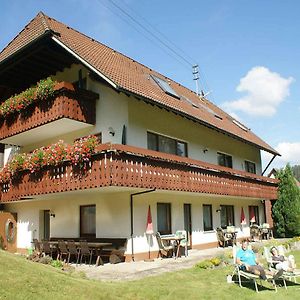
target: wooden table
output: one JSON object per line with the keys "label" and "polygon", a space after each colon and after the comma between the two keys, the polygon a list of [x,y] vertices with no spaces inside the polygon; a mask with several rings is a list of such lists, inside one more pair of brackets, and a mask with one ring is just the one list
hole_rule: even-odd
{"label": "wooden table", "polygon": [[180,242],[185,238],[181,236],[169,235],[171,236],[161,236],[161,240],[172,242],[172,241],[176,243],[177,249],[175,258],[176,260],[179,256],[179,250],[181,246],[180,247]]}
{"label": "wooden table", "polygon": [[[98,251],[97,252],[96,266],[100,265],[98,264],[102,265],[104,264],[102,259],[101,256],[101,252],[105,246],[112,246],[112,243],[106,242],[87,242],[88,246],[94,250]],[[50,246],[55,247],[57,248],[58,244],[58,241],[49,241]],[[75,244],[78,248],[80,246],[80,242],[77,242],[76,240]],[[63,240],[66,244],[66,246],[68,241],[64,240]]]}

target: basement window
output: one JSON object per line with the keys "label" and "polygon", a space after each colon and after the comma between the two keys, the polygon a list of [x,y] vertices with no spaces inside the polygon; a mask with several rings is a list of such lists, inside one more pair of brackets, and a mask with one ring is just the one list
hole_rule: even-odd
{"label": "basement window", "polygon": [[150,75],[157,84],[165,93],[174,97],[178,99],[180,99],[180,97],[172,88],[168,83],[168,82],[160,78],[153,75]]}

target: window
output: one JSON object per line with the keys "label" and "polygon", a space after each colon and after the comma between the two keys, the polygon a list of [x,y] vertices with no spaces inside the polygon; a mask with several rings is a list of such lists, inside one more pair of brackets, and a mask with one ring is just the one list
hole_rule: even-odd
{"label": "window", "polygon": [[153,78],[153,79],[164,92],[176,98],[180,99],[180,97],[178,95],[172,88],[169,84],[169,83],[164,80],[153,75],[150,76]]}
{"label": "window", "polygon": [[208,231],[213,229],[212,214],[212,205],[203,205],[203,225],[204,231]]}
{"label": "window", "polygon": [[259,207],[257,206],[249,206],[249,223],[256,224],[258,225],[259,223]]}
{"label": "window", "polygon": [[235,225],[234,218],[234,207],[231,205],[221,205],[221,226],[222,228],[226,228],[228,226],[233,226]]}
{"label": "window", "polygon": [[246,172],[247,172],[251,173],[256,174],[256,167],[255,163],[249,161],[245,161],[245,168]]}
{"label": "window", "polygon": [[218,157],[218,164],[221,166],[232,168],[232,156],[222,153],[217,152],[219,153],[217,153]]}
{"label": "window", "polygon": [[174,139],[164,136],[149,132],[147,132],[147,137],[148,149],[177,155],[187,157],[187,143]]}
{"label": "window", "polygon": [[80,237],[96,237],[96,205],[87,205],[85,206],[80,206]]}
{"label": "window", "polygon": [[165,234],[169,234],[172,232],[171,227],[171,204],[169,203],[157,203],[157,231],[161,233],[160,234],[164,235]]}

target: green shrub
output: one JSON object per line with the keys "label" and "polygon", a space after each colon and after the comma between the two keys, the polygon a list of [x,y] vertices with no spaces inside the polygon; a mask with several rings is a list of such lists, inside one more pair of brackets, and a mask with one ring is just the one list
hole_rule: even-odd
{"label": "green shrub", "polygon": [[63,267],[63,263],[59,260],[52,260],[51,265],[52,266],[56,268],[62,268]]}
{"label": "green shrub", "polygon": [[210,259],[210,262],[215,266],[219,266],[220,265],[222,261],[220,257],[214,257]]}
{"label": "green shrub", "polygon": [[204,260],[200,262],[195,265],[195,268],[204,269],[213,268],[214,265],[213,264],[210,260]]}

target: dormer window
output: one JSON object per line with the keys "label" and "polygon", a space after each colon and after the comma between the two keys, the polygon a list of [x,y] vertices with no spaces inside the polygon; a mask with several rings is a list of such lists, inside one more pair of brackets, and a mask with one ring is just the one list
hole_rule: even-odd
{"label": "dormer window", "polygon": [[158,85],[165,93],[174,97],[178,99],[180,99],[180,97],[172,88],[168,83],[168,82],[160,78],[153,75],[150,76],[153,78],[153,79]]}

